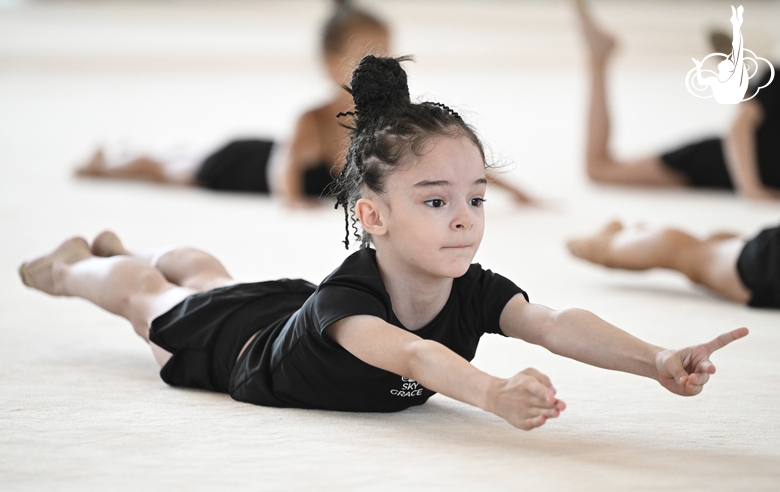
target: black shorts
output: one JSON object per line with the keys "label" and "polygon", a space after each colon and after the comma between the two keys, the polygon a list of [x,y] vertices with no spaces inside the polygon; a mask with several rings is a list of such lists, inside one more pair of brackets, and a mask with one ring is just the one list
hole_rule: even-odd
{"label": "black shorts", "polygon": [[187,387],[227,393],[231,374],[241,349],[254,334],[284,321],[301,306],[317,287],[305,280],[284,280],[239,284],[220,288],[190,296],[153,321],[150,330],[150,341],[174,355],[162,368],[160,374],[163,380],[170,385]]}
{"label": "black shorts", "polygon": [[754,307],[761,307],[780,308],[780,226],[764,230],[746,244],[738,258],[737,267],[739,275],[743,283],[753,294],[748,304]]}
{"label": "black shorts", "polygon": [[196,181],[200,186],[211,189],[225,191],[240,191],[260,193],[269,193],[268,174],[268,165],[274,142],[266,140],[249,139],[251,140],[238,140],[229,143],[206,158],[197,172]]}
{"label": "black shorts", "polygon": [[[196,178],[198,185],[210,189],[222,191],[237,191],[270,194],[268,168],[274,143],[268,140],[248,139],[232,141],[206,158],[197,171]],[[335,179],[331,167],[323,162],[305,167],[302,178],[302,191],[307,196],[315,198],[327,198]]]}
{"label": "black shorts", "polygon": [[661,155],[662,160],[666,166],[683,174],[687,179],[687,185],[694,187],[718,188],[734,190],[734,187],[728,171],[723,152],[721,138],[711,138],[691,144]]}

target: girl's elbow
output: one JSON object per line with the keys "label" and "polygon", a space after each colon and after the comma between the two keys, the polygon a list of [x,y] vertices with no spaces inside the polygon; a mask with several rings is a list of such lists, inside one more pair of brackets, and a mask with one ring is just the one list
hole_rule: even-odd
{"label": "girl's elbow", "polygon": [[441,345],[431,340],[424,339],[420,339],[408,343],[404,349],[403,354],[403,361],[402,365],[406,370],[407,374],[402,375],[418,380],[421,374],[425,369],[431,357],[432,352],[436,351]]}
{"label": "girl's elbow", "polygon": [[548,321],[547,331],[555,330],[555,328],[562,324],[580,323],[586,318],[590,316],[594,316],[592,312],[579,308],[567,308],[554,311],[551,314]]}

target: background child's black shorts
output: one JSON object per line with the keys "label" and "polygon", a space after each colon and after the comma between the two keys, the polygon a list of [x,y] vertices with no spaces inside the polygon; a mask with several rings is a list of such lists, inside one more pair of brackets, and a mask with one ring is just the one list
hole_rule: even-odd
{"label": "background child's black shorts", "polygon": [[228,393],[230,376],[241,348],[255,333],[285,320],[304,304],[317,287],[305,280],[284,280],[239,284],[220,288],[190,296],[153,321],[150,330],[150,341],[173,354],[171,358],[160,371],[161,378],[169,385],[203,389]]}
{"label": "background child's black shorts", "polygon": [[[272,151],[275,145],[273,141],[257,139],[244,139],[230,142],[207,157],[200,166],[196,174],[196,180],[199,185],[212,190],[249,192],[265,194],[270,194],[268,171]],[[326,197],[334,180],[330,167],[324,161],[306,167],[302,174],[302,191],[307,196],[317,198]]]}
{"label": "background child's black shorts", "polygon": [[210,189],[226,191],[241,191],[261,193],[269,193],[268,172],[267,170],[274,142],[268,140],[248,139],[230,142],[207,157],[201,165],[197,172],[196,179],[199,185]]}
{"label": "background child's black shorts", "polygon": [[780,226],[764,230],[746,244],[737,260],[737,268],[742,282],[752,293],[752,297],[748,304],[754,307],[765,307],[780,308]]}
{"label": "background child's black shorts", "polygon": [[729,189],[733,189],[733,184],[729,175],[723,152],[721,138],[711,138],[691,144],[661,155],[662,160],[666,166],[683,174],[688,179],[688,186]]}

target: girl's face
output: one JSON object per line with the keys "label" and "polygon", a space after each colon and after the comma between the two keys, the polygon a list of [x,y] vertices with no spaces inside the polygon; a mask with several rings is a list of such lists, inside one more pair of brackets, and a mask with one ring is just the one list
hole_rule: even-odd
{"label": "girl's face", "polygon": [[382,227],[379,235],[373,234],[378,257],[393,258],[393,268],[407,268],[409,273],[439,278],[443,277],[454,278],[464,275],[475,256],[482,239],[484,230],[484,212],[483,203],[486,190],[486,175],[482,157],[476,146],[467,137],[438,137],[428,143],[426,153],[387,177],[386,193],[376,198],[380,205]]}

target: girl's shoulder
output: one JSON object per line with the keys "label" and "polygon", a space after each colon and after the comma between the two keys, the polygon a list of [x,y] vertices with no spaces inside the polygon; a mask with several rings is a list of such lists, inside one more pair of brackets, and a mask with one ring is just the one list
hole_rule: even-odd
{"label": "girl's shoulder", "polygon": [[349,278],[353,282],[360,284],[370,283],[373,284],[382,283],[381,277],[376,262],[376,252],[371,248],[362,248],[347,257],[337,268],[322,281],[321,286],[336,283],[343,285]]}
{"label": "girl's shoulder", "polygon": [[325,327],[342,318],[354,315],[370,315],[386,320],[390,319],[392,311],[392,304],[376,265],[374,251],[368,247],[354,253],[348,257],[330,274],[319,284],[312,300],[312,306],[319,320],[319,326]]}
{"label": "girl's shoulder", "polygon": [[478,302],[483,302],[486,300],[497,296],[500,297],[512,296],[516,294],[521,294],[528,300],[528,294],[510,279],[491,270],[483,268],[481,264],[477,263],[472,263],[464,275],[456,279],[454,283],[454,288],[460,292],[463,297],[472,298]]}

